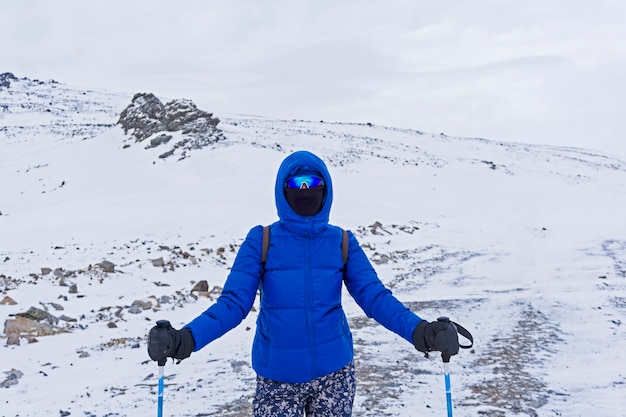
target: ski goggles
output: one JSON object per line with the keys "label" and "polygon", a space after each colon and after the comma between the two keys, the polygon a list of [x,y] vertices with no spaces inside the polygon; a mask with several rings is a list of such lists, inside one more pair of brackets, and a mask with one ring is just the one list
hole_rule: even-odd
{"label": "ski goggles", "polygon": [[305,189],[312,188],[324,185],[324,179],[317,175],[308,174],[306,175],[298,175],[288,178],[285,184],[285,188]]}

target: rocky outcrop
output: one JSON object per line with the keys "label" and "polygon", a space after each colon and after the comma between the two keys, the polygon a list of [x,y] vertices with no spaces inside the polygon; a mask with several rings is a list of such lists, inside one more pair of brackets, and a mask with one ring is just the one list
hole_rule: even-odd
{"label": "rocky outcrop", "polygon": [[0,88],[9,88],[11,84],[11,82],[16,81],[17,81],[17,77],[16,77],[11,73],[8,72],[0,74]]}
{"label": "rocky outcrop", "polygon": [[26,338],[29,343],[37,342],[36,336],[47,336],[67,332],[67,330],[57,326],[58,318],[32,306],[28,312],[18,314],[12,319],[5,320],[4,332],[7,338],[6,345],[19,345],[22,337]]}
{"label": "rocky outcrop", "polygon": [[164,119],[165,115],[165,107],[161,101],[151,93],[145,94],[139,93],[134,96],[130,105],[123,110],[117,123],[124,129],[125,134],[131,133],[131,135],[135,137],[138,142],[142,141],[156,133],[166,130]]}
{"label": "rocky outcrop", "polygon": [[[223,139],[223,134],[217,127],[220,120],[209,113],[199,109],[192,101],[185,99],[174,100],[163,104],[157,97],[150,93],[137,93],[133,98],[131,104],[122,111],[117,124],[121,126],[125,134],[132,136],[136,142],[141,142],[151,137],[150,143],[144,147],[148,149],[158,147],[170,147],[160,154],[160,158],[166,158],[172,155],[178,155],[180,160],[186,158],[191,150],[199,149]],[[164,132],[178,132],[177,140],[171,141],[173,135]]]}

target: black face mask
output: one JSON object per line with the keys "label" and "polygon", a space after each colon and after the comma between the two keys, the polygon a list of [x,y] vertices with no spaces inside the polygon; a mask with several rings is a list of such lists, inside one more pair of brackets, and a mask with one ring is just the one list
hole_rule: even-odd
{"label": "black face mask", "polygon": [[285,188],[284,193],[287,201],[292,209],[298,214],[304,216],[312,216],[320,212],[322,207],[323,201],[325,194],[325,186],[322,185],[317,187],[305,189],[289,188]]}

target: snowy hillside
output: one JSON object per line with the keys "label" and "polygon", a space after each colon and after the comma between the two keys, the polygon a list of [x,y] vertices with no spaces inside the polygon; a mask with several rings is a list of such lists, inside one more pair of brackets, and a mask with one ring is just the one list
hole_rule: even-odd
{"label": "snowy hillside", "polygon": [[[0,83],[0,323],[4,324],[0,349],[0,416],[153,416],[156,412],[156,364],[149,360],[145,346],[147,332],[157,319],[169,319],[177,329],[205,310],[218,295],[237,250],[249,228],[277,220],[273,198],[274,179],[280,162],[292,151],[307,148],[327,161],[336,188],[331,222],[353,231],[381,276],[398,298],[427,320],[446,314],[472,331],[476,347],[451,359],[452,391],[456,417],[583,416],[609,417],[626,416],[626,216],[626,162],[588,149],[525,145],[364,124],[329,123],[319,120],[275,120],[259,116],[216,114],[223,137],[189,151],[186,158],[161,158],[164,147],[136,141],[116,122],[135,94],[83,91],[52,81],[35,81],[2,73]],[[354,416],[443,416],[446,410],[441,360],[434,354],[427,360],[410,345],[367,318],[346,292],[344,302],[354,336],[358,384]],[[254,309],[239,327],[178,365],[166,365],[165,416],[249,416],[255,376],[249,363],[256,316]],[[29,325],[30,332],[14,330],[19,323]],[[185,133],[171,132],[175,142]]]}

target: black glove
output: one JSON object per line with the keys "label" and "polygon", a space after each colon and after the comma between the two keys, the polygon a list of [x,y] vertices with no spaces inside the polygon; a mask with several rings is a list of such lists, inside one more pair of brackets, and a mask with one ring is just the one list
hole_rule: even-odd
{"label": "black glove", "polygon": [[186,328],[179,330],[174,329],[167,320],[158,320],[156,326],[149,331],[148,338],[148,353],[151,359],[163,364],[167,357],[171,357],[180,360],[187,358],[191,355],[195,347],[195,342],[190,330]]}
{"label": "black glove", "polygon": [[455,326],[447,320],[440,320],[430,323],[424,320],[418,324],[414,330],[412,337],[415,348],[420,351],[426,353],[430,351],[439,351],[445,355],[450,356],[458,354],[459,350],[458,332]]}

